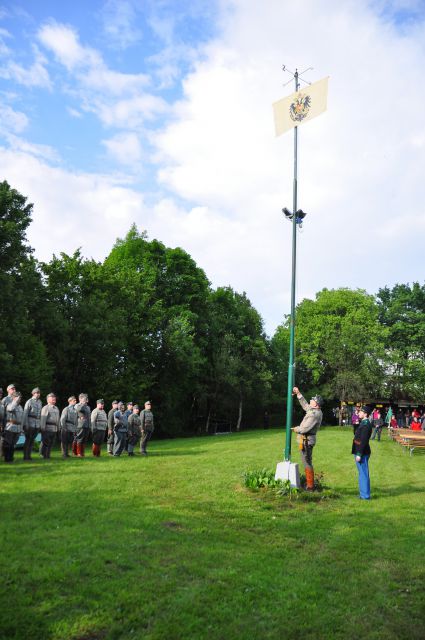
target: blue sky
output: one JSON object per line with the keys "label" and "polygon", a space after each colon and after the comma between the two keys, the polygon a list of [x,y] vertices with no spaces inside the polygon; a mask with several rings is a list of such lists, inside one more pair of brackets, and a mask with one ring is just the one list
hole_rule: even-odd
{"label": "blue sky", "polygon": [[[198,57],[197,49],[214,35],[214,2],[190,2],[190,11],[182,11],[180,2],[141,2],[117,0],[63,3],[38,0],[31,2],[5,3],[0,10],[3,46],[8,49],[3,52],[4,71],[0,84],[4,103],[28,116],[25,135],[33,144],[46,145],[60,153],[61,161],[71,169],[82,171],[114,171],[115,158],[107,153],[104,142],[114,134],[136,133],[140,146],[149,147],[149,133],[162,126],[168,115],[167,106],[181,97],[181,80],[190,70],[193,60]],[[107,120],[107,112],[100,116],[101,109],[106,111],[126,93],[128,99],[141,99],[144,94],[157,101],[158,111],[150,109],[146,124],[138,112],[138,122],[131,122]],[[94,91],[82,82],[82,75],[92,72],[109,72],[112,76]],[[73,41],[87,59],[87,66],[80,60],[74,63],[70,59]],[[115,82],[133,77],[133,85],[115,93],[113,73],[117,75]],[[59,45],[68,38],[68,50]],[[142,167],[151,175],[149,166]]]}
{"label": "blue sky", "polygon": [[425,2],[421,0],[301,0],[297,4],[280,0],[201,0],[190,2],[120,0],[0,2],[0,176],[34,202],[34,220],[27,235],[38,259],[49,260],[53,253],[71,253],[80,246],[84,256],[104,259],[116,238],[124,235],[132,223],[170,246],[183,246],[204,269],[214,286],[229,285],[246,293],[263,317],[269,334],[290,310],[290,228],[282,218],[281,208],[292,204],[292,134],[275,139],[271,103],[293,91],[281,67],[315,68],[305,76],[311,82],[330,75],[327,113],[300,128],[299,163],[299,206],[309,212],[298,242],[297,299],[312,297],[324,287],[359,287],[373,293],[385,285],[424,279],[418,260],[411,257],[425,240],[425,130],[422,117],[425,90],[421,81],[425,62]]}

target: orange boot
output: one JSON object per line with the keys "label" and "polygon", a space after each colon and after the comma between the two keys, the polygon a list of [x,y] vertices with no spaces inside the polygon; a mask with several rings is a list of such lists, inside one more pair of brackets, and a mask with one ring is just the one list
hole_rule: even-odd
{"label": "orange boot", "polygon": [[83,457],[82,446],[81,444],[77,443],[76,446],[77,457]]}
{"label": "orange boot", "polygon": [[309,491],[314,491],[314,472],[313,468],[307,468],[305,469],[306,479],[306,490]]}

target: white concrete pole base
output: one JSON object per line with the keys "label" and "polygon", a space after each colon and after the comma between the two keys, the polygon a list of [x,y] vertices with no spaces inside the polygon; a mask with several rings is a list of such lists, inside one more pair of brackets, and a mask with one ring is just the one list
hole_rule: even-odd
{"label": "white concrete pole base", "polygon": [[291,486],[300,489],[300,484],[299,467],[298,463],[293,463],[289,461],[284,461],[278,463],[276,468],[275,479],[285,481],[289,479]]}

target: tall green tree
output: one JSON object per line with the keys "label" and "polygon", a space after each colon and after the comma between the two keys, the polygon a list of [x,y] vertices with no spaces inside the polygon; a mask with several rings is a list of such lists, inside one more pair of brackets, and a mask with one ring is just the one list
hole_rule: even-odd
{"label": "tall green tree", "polygon": [[31,220],[33,205],[27,202],[27,198],[3,180],[0,184],[0,358],[0,369],[4,380],[13,381],[26,396],[36,384],[44,388],[49,384],[52,369],[43,340],[35,329],[38,325],[44,293],[38,264],[32,257],[32,250],[27,241],[26,232]]}
{"label": "tall green tree", "polygon": [[134,225],[124,239],[118,239],[104,265],[106,280],[114,279],[122,284],[121,311],[123,343],[126,347],[122,375],[128,388],[133,388],[136,397],[149,394],[158,408],[157,412],[163,432],[172,433],[193,427],[198,400],[201,393],[201,383],[204,360],[203,351],[209,283],[204,273],[187,253],[180,248],[170,249],[157,240],[148,241],[145,233],[140,233]]}
{"label": "tall green tree", "polygon": [[425,395],[425,286],[416,282],[411,285],[407,284],[397,284],[391,289],[387,287],[380,289],[377,295],[380,322],[387,329],[386,340],[386,348],[389,362],[387,376],[388,395],[395,398],[406,398],[422,402]]}
{"label": "tall green tree", "polygon": [[316,295],[316,300],[303,300],[297,307],[296,343],[297,347],[297,360],[301,362],[310,373],[312,386],[321,389],[324,395],[345,400],[359,399],[371,395],[377,397],[383,392],[385,381],[385,357],[384,342],[386,333],[378,318],[378,306],[373,296],[369,295],[364,291],[343,288],[334,290],[324,289]]}
{"label": "tall green tree", "polygon": [[[238,294],[229,287],[221,287],[211,293],[210,302],[208,334],[209,338],[208,347],[208,373],[209,383],[207,419],[206,426],[207,432],[212,413],[223,413],[227,405],[228,416],[235,415],[235,425],[237,430],[241,429],[244,407],[249,406],[258,416],[258,407],[262,407],[266,393],[269,389],[271,376],[268,366],[267,344],[261,317],[251,304],[245,294]],[[227,403],[223,402],[223,397],[227,397]]]}
{"label": "tall green tree", "polygon": [[54,363],[55,371],[52,383],[62,402],[66,402],[67,396],[71,393],[87,392],[91,400],[95,400],[94,396],[105,395],[116,391],[113,382],[119,368],[120,346],[117,322],[117,313],[114,313],[114,290],[112,285],[104,280],[100,263],[82,258],[80,250],[76,250],[72,256],[61,252],[60,257],[54,256],[50,262],[42,265],[45,280],[46,292],[45,314],[43,326],[43,333],[45,341],[48,346],[50,359]]}

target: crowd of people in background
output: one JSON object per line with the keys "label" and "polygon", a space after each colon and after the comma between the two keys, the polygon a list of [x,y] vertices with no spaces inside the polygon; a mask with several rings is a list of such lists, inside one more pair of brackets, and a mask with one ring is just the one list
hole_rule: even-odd
{"label": "crowd of people in background", "polygon": [[[371,440],[375,439],[380,440],[383,427],[389,427],[394,429],[401,428],[405,428],[418,431],[425,431],[425,408],[404,409],[400,407],[394,412],[392,406],[386,407],[375,407],[371,412],[369,419],[372,425],[373,429]],[[355,427],[360,422],[359,415],[359,405],[348,406],[348,404],[333,410],[336,419],[342,426],[346,425]]]}
{"label": "crowd of people in background", "polygon": [[114,400],[108,413],[105,410],[105,403],[103,399],[96,400],[96,409],[90,410],[88,394],[80,393],[78,397],[72,395],[68,399],[68,405],[60,412],[56,404],[56,395],[52,392],[47,395],[45,406],[41,400],[41,390],[36,386],[32,391],[31,396],[23,406],[21,393],[17,391],[13,383],[7,386],[7,394],[3,399],[3,391],[0,387],[0,454],[8,464],[13,462],[16,445],[22,435],[26,436],[23,447],[23,460],[32,460],[32,455],[36,440],[40,435],[39,455],[45,459],[51,458],[51,450],[58,437],[63,460],[72,455],[79,458],[85,457],[85,448],[91,438],[92,444],[92,456],[100,457],[102,445],[106,442],[108,455],[120,457],[125,451],[131,458],[140,442],[140,454],[146,457],[148,443],[154,430],[154,419],[152,411],[151,402],[147,400],[142,411],[137,403]]}

